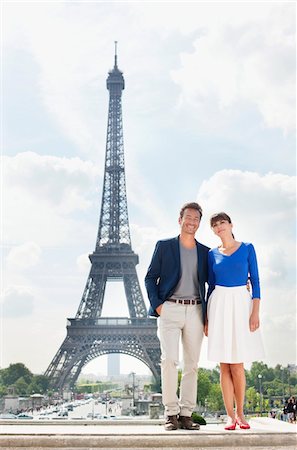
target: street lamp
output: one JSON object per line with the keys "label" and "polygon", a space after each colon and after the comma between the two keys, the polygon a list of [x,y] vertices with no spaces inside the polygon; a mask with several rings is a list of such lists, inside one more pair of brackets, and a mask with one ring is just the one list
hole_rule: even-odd
{"label": "street lamp", "polygon": [[260,374],[258,374],[259,383],[260,393],[260,415],[262,418],[262,408],[263,410],[262,405],[262,375]]}
{"label": "street lamp", "polygon": [[283,404],[285,403],[285,399],[284,384],[284,368],[282,365],[280,368],[281,372],[282,384],[282,390]]}
{"label": "street lamp", "polygon": [[135,412],[135,377],[136,373],[135,372],[131,372],[132,378],[132,401],[133,401],[132,406],[133,416]]}

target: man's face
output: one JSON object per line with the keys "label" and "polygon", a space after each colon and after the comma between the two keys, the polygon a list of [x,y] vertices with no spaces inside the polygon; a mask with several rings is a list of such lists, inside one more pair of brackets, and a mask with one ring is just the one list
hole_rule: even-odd
{"label": "man's face", "polygon": [[189,234],[194,236],[199,227],[200,223],[200,215],[199,211],[190,208],[186,208],[182,217],[179,218],[179,222],[181,229],[181,233]]}

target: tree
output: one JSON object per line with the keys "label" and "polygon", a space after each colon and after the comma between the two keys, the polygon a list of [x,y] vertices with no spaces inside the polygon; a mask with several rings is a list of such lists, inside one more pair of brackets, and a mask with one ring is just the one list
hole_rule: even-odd
{"label": "tree", "polygon": [[276,376],[276,372],[274,368],[269,368],[267,365],[262,362],[253,362],[249,373],[248,374],[247,379],[247,383],[248,387],[253,386],[257,386],[258,380],[258,375],[261,374],[263,379],[263,382],[269,382],[275,380]]}
{"label": "tree", "polygon": [[207,403],[208,407],[211,411],[218,412],[224,410],[224,404],[222,396],[221,388],[219,384],[212,384],[210,390],[209,394],[207,398]]}
{"label": "tree", "polygon": [[212,382],[211,384],[210,374],[208,370],[201,368],[198,369],[197,391],[197,404],[201,403],[201,405],[205,406],[205,400],[209,393],[211,388]]}
{"label": "tree", "polygon": [[17,394],[21,396],[26,396],[27,394],[28,389],[28,385],[24,378],[25,377],[20,377],[14,384],[14,385],[16,389]]}
{"label": "tree", "polygon": [[210,370],[209,370],[211,382],[214,384],[219,384],[220,382],[220,367],[218,364],[214,369]]}
{"label": "tree", "polygon": [[15,383],[19,378],[23,378],[24,381],[28,384],[30,383],[33,377],[33,375],[29,369],[22,363],[16,363],[14,364],[10,364],[8,368],[3,369],[0,371],[2,382],[5,386],[9,386],[15,384]]}
{"label": "tree", "polygon": [[34,375],[31,382],[28,386],[28,394],[32,394],[37,393],[42,394],[46,392],[49,386],[49,378],[43,375]]}
{"label": "tree", "polygon": [[6,386],[0,384],[0,397],[4,397],[2,396],[7,395],[7,390]]}
{"label": "tree", "polygon": [[254,411],[257,405],[258,401],[257,392],[255,388],[253,387],[249,387],[246,391],[246,407],[248,411]]}

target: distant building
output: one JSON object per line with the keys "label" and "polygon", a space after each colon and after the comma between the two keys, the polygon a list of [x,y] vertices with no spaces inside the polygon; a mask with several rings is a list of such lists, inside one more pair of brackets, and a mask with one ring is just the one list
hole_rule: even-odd
{"label": "distant building", "polygon": [[120,354],[116,353],[110,353],[112,354],[108,354],[108,356],[107,373],[108,377],[118,377],[120,374]]}

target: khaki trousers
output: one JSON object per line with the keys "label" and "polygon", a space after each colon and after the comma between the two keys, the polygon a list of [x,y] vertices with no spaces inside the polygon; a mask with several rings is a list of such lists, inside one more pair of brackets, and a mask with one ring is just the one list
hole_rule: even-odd
{"label": "khaki trousers", "polygon": [[[158,319],[158,336],[160,341],[161,351],[161,371],[162,393],[163,402],[166,416],[176,415],[191,416],[196,405],[197,395],[197,376],[198,362],[204,333],[203,328],[202,309],[201,304],[197,305],[184,305],[173,303],[167,301],[163,304],[161,315]],[[180,398],[177,397],[178,376],[179,354],[179,350],[180,338],[182,343],[183,353],[183,364],[182,377],[180,387]]]}

